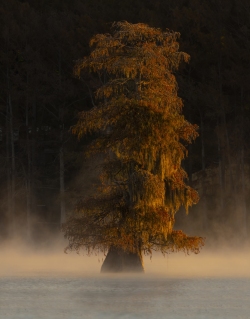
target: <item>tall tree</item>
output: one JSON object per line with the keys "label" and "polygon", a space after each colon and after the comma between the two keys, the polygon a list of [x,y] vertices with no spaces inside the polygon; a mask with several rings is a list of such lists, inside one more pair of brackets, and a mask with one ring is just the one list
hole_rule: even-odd
{"label": "tall tree", "polygon": [[98,75],[102,83],[96,92],[97,105],[89,111],[80,113],[78,122],[72,131],[80,137],[87,133],[99,133],[91,147],[90,152],[102,152],[107,155],[103,167],[101,191],[95,196],[82,201],[78,205],[76,211],[68,220],[63,228],[66,236],[69,240],[68,249],[79,249],[84,246],[89,253],[95,250],[109,251],[102,267],[102,271],[143,271],[142,253],[151,254],[153,250],[159,250],[163,253],[180,250],[198,252],[203,243],[203,237],[187,237],[182,231],[173,230],[175,214],[182,204],[187,208],[198,201],[198,194],[191,188],[185,184],[186,174],[180,165],[187,153],[185,146],[197,136],[196,127],[185,120],[182,114],[182,101],[177,95],[177,84],[174,74],[180,63],[189,59],[188,54],[178,51],[178,33],[168,30],[163,32],[159,29],[152,28],[144,24],[131,24],[127,22],[113,23],[113,34],[98,34],[91,39],[92,51],[90,55],[77,63],[75,73],[80,76],[82,70],[86,69]]}

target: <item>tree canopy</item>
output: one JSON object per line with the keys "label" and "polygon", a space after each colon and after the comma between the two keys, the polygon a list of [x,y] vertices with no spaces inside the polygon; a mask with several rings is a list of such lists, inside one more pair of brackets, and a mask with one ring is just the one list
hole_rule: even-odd
{"label": "tree canopy", "polygon": [[75,211],[64,226],[65,235],[69,240],[68,249],[78,250],[84,246],[90,253],[97,249],[105,251],[112,247],[117,247],[129,252],[140,251],[151,254],[154,249],[164,252],[184,250],[197,253],[204,243],[202,237],[189,237],[181,231],[173,230],[175,215],[182,204],[188,213],[188,207],[198,202],[198,193],[185,183],[187,176],[181,165],[182,161],[187,155],[186,146],[197,137],[197,127],[188,122],[182,114],[183,102],[177,95],[178,87],[174,73],[182,62],[188,61],[189,57],[186,53],[180,52],[178,43],[179,33],[168,30],[164,31],[141,23],[131,24],[125,21],[112,24],[112,34],[98,34],[90,40],[91,54],[77,62],[74,73],[80,77],[82,72],[87,70],[98,77],[101,84],[95,94],[95,105],[91,110],[81,112],[77,123],[72,130],[79,138],[88,133],[96,133],[96,137],[91,145],[90,154],[97,152],[104,153],[105,157],[101,176],[102,184],[101,188],[96,190],[96,195],[79,202]]}
{"label": "tree canopy", "polygon": [[[82,155],[91,138],[89,134],[79,141],[70,131],[79,111],[90,109],[92,103],[89,93],[99,87],[97,73],[82,72],[85,83],[73,77],[72,70],[78,58],[89,54],[89,40],[96,34],[106,34],[113,21],[143,22],[153,27],[167,28],[181,32],[180,50],[189,53],[191,57],[189,63],[181,63],[180,68],[174,72],[179,87],[178,94],[184,101],[183,113],[188,122],[199,124],[199,136],[193,143],[188,145],[188,156],[182,163],[189,177],[188,184],[198,191],[201,199],[198,205],[192,206],[187,220],[180,211],[175,217],[175,227],[188,231],[190,225],[195,234],[201,233],[208,237],[213,236],[232,242],[231,231],[236,232],[239,238],[248,232],[250,226],[248,193],[250,189],[249,149],[250,90],[249,86],[250,66],[250,0],[223,0],[219,1],[173,0],[144,1],[138,0],[102,0],[63,0],[57,1],[9,0],[0,2],[0,36],[2,44],[0,50],[0,186],[0,237],[12,236],[13,232],[21,236],[27,233],[25,229],[30,227],[33,239],[37,241],[37,233],[46,234],[45,229],[55,234],[59,231],[64,210],[70,212],[81,195],[91,192],[90,184],[97,174],[93,169],[88,171],[88,163]],[[107,79],[112,77],[106,73]]]}

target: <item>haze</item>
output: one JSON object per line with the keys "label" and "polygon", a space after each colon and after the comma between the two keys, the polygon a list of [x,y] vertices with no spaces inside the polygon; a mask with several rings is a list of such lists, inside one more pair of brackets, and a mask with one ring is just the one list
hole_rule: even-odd
{"label": "haze", "polygon": [[[0,246],[1,252],[0,276],[36,275],[37,274],[51,275],[55,276],[64,273],[68,275],[81,276],[99,276],[101,266],[104,256],[101,254],[89,257],[81,253],[79,255],[74,252],[65,254],[63,250],[67,243],[61,239],[59,240],[54,240],[50,247],[36,248],[23,243],[19,240],[15,240],[5,243]],[[154,253],[151,260],[148,256],[144,256],[145,276],[184,277],[250,277],[250,258],[249,249],[246,247],[239,249],[235,247],[232,249],[228,247],[210,248],[208,244],[198,255],[186,255],[182,253],[172,253],[164,257],[159,253]]]}

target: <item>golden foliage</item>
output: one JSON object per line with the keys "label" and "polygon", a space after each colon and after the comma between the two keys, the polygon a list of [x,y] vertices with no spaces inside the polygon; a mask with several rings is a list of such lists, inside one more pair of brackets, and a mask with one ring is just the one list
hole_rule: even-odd
{"label": "golden foliage", "polygon": [[185,184],[186,174],[180,164],[187,154],[184,144],[191,143],[197,136],[197,127],[186,121],[182,113],[183,102],[177,95],[178,86],[173,72],[178,68],[181,61],[188,61],[189,57],[186,53],[180,52],[178,43],[179,33],[168,30],[164,32],[141,23],[133,24],[126,22],[113,23],[113,34],[97,34],[90,40],[91,53],[88,57],[78,61],[75,67],[75,73],[78,77],[85,70],[96,74],[102,82],[95,96],[97,105],[89,111],[80,113],[78,122],[71,131],[80,138],[87,133],[99,133],[91,147],[90,152],[105,152],[107,156],[104,164],[102,178],[103,186],[96,197],[82,201],[64,226],[65,235],[69,240],[69,249],[87,248],[88,252],[98,249],[105,251],[111,246],[117,246],[129,251],[139,249],[151,254],[152,250],[171,251],[180,250],[198,252],[203,243],[203,239],[198,237],[188,237],[181,232],[173,231],[175,214],[182,204],[186,208],[198,202],[198,194]]}

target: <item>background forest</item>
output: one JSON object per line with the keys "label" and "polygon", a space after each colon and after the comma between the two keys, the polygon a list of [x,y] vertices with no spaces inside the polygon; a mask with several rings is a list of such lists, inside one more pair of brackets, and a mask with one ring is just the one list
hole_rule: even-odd
{"label": "background forest", "polygon": [[249,163],[250,151],[250,0],[211,0],[207,1],[189,0],[122,0],[39,0],[0,0],[0,201],[0,237],[7,237],[14,233],[40,241],[48,233],[57,233],[66,215],[81,196],[89,195],[91,185],[97,181],[99,157],[92,163],[82,155],[91,140],[91,135],[80,141],[70,133],[70,127],[76,123],[78,112],[92,107],[92,93],[98,85],[96,78],[87,75],[79,80],[72,75],[76,61],[89,53],[89,40],[94,34],[108,32],[113,21],[126,20],[133,23],[143,22],[153,27],[167,28],[181,33],[180,50],[188,53],[191,57],[190,63],[182,66],[176,75],[179,86],[179,96],[184,100],[184,114],[189,122],[199,124],[199,137],[189,148],[189,158],[182,164],[189,175],[189,183],[200,193],[200,201],[187,217],[183,211],[177,214],[177,226],[201,235],[217,237],[238,241],[249,236],[250,226],[249,210],[250,170]]}

